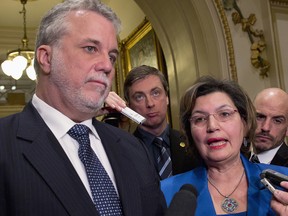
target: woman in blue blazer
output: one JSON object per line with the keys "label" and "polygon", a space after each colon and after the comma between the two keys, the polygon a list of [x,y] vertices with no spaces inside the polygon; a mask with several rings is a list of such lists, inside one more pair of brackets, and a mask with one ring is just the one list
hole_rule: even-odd
{"label": "woman in blue blazer", "polygon": [[194,185],[198,192],[197,201],[197,206],[195,215],[199,216],[216,215],[233,215],[241,216],[248,215],[255,216],[276,215],[270,206],[272,195],[269,190],[264,187],[260,180],[260,173],[265,169],[272,169],[288,175],[288,169],[284,167],[275,166],[263,164],[252,164],[240,153],[248,149],[247,143],[252,139],[256,127],[255,110],[249,97],[239,85],[231,81],[225,80],[217,80],[211,77],[201,77],[193,86],[189,88],[181,99],[180,110],[180,115],[182,127],[190,144],[195,143],[191,148],[194,153],[203,161],[203,165],[191,171],[171,177],[161,182],[161,187],[166,199],[167,204],[169,205],[175,193],[185,184],[190,184]]}

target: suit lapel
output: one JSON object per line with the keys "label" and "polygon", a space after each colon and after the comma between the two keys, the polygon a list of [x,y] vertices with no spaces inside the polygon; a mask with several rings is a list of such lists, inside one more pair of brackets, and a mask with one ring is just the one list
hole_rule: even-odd
{"label": "suit lapel", "polygon": [[284,166],[288,166],[288,146],[284,143],[283,143],[272,160],[271,163],[271,164],[275,165]]}
{"label": "suit lapel", "polygon": [[107,154],[109,161],[113,170],[119,195],[122,203],[123,211],[125,216],[133,216],[142,214],[141,209],[141,196],[137,178],[134,171],[133,162],[126,155],[130,154],[131,150],[127,148],[128,144],[123,142],[121,138],[116,134],[111,131],[107,126],[99,122],[95,121],[93,123],[101,139],[103,145]]}
{"label": "suit lapel", "polygon": [[187,158],[185,144],[183,140],[185,139],[183,138],[181,138],[181,136],[179,132],[174,130],[170,128],[170,136],[169,134],[170,141],[171,157],[172,163],[173,175],[177,174],[182,172],[182,170],[185,170],[186,162],[186,156]]}
{"label": "suit lapel", "polygon": [[52,190],[59,201],[70,215],[97,215],[96,210],[86,190],[77,174],[59,143],[31,104],[29,104],[21,115],[19,123],[19,127],[17,135],[18,139],[22,139],[23,145],[27,145],[23,149],[23,154],[26,159]]}

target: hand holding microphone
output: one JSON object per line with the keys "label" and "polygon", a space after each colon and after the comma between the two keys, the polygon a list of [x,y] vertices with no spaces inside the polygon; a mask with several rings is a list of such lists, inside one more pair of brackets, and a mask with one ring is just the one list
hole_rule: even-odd
{"label": "hand holding microphone", "polygon": [[184,184],[180,189],[174,196],[169,207],[166,212],[165,216],[194,216],[195,211],[197,206],[197,191],[193,185],[189,184]]}

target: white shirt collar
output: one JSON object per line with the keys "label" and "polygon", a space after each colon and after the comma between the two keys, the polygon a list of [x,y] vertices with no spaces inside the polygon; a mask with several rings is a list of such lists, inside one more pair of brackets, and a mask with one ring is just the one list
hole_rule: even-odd
{"label": "white shirt collar", "polygon": [[258,158],[260,162],[261,163],[270,164],[272,160],[283,143],[277,147],[267,151],[265,151],[259,154],[257,154]]}
{"label": "white shirt collar", "polygon": [[[64,136],[68,132],[70,128],[74,126],[76,123],[60,112],[56,109],[52,107],[39,98],[36,94],[34,94],[32,99],[32,103],[49,128],[53,133],[57,139],[58,140]],[[89,127],[90,129],[97,139],[100,139],[97,132],[95,128],[92,124],[92,119],[88,119],[80,123]]]}

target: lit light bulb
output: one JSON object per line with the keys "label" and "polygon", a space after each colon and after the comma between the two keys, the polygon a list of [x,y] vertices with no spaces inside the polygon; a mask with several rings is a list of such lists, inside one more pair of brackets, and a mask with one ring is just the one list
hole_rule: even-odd
{"label": "lit light bulb", "polygon": [[16,57],[12,60],[14,64],[15,63],[17,65],[17,69],[18,67],[20,71],[21,68],[22,72],[27,66],[27,59],[24,57],[20,55]]}
{"label": "lit light bulb", "polygon": [[15,65],[14,65],[12,60],[5,60],[1,65],[2,71],[8,76],[10,76],[13,72],[15,68]]}
{"label": "lit light bulb", "polygon": [[23,73],[23,70],[22,70],[18,68],[16,68],[11,75],[11,77],[15,79],[16,80],[20,79]]}
{"label": "lit light bulb", "polygon": [[26,69],[26,73],[29,78],[34,81],[35,79],[36,81],[36,73],[34,69],[33,65],[31,65]]}

